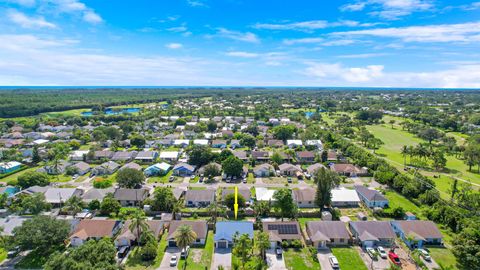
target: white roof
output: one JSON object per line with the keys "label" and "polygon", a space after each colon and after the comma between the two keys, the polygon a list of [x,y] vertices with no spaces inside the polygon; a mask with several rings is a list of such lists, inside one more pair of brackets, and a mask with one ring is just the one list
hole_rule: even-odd
{"label": "white roof", "polygon": [[298,145],[302,145],[302,141],[300,140],[287,140],[287,145],[293,144]]}
{"label": "white roof", "polygon": [[48,141],[49,143],[49,140],[43,139],[38,139],[34,141],[33,142],[33,143],[38,145],[47,143]]}
{"label": "white roof", "polygon": [[176,139],[178,140],[174,140],[174,145],[189,144],[190,141],[189,140],[181,139]]}
{"label": "white roof", "polygon": [[1,163],[0,162],[0,167],[7,169],[12,168],[16,166],[20,166],[22,164],[16,161],[9,161],[11,162]]}
{"label": "white roof", "polygon": [[207,118],[200,118],[199,121],[203,122],[207,122],[211,119]]}
{"label": "white roof", "polygon": [[321,140],[306,140],[306,145],[320,145],[322,144]]}
{"label": "white roof", "polygon": [[163,158],[178,158],[179,152],[175,151],[171,151],[169,152],[162,152],[161,151],[160,156],[161,160]]}
{"label": "white roof", "polygon": [[162,163],[158,163],[153,165],[153,166],[157,167],[163,171],[166,171],[170,169],[171,165],[167,163],[163,162]]}
{"label": "white roof", "polygon": [[208,145],[208,140],[204,139],[196,139],[195,141],[194,139],[194,144],[197,145]]}
{"label": "white roof", "polygon": [[256,187],[255,190],[257,201],[274,201],[273,196],[275,192],[275,190],[261,187]]}
{"label": "white roof", "polygon": [[198,123],[194,122],[187,122],[186,125],[189,126],[194,126]]}
{"label": "white roof", "polygon": [[73,151],[70,155],[71,159],[73,157],[83,157],[83,155],[87,155],[89,151],[87,150],[77,150]]}
{"label": "white roof", "polygon": [[331,191],[332,197],[332,202],[360,202],[360,198],[358,197],[358,193],[354,190],[342,188],[340,189],[334,189]]}

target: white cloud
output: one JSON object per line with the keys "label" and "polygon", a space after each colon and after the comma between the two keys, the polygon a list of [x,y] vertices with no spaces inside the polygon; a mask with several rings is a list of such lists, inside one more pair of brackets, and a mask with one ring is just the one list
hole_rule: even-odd
{"label": "white cloud", "polygon": [[312,32],[315,30],[322,29],[330,27],[339,27],[343,26],[350,27],[366,27],[376,25],[375,23],[361,23],[356,21],[350,20],[340,20],[336,22],[330,22],[323,20],[310,20],[312,21],[293,22],[273,24],[271,23],[256,23],[253,27],[257,29],[280,30],[292,30],[297,31]]}
{"label": "white cloud", "polygon": [[366,0],[364,1],[359,1],[341,6],[340,9],[342,11],[359,11],[364,10],[367,6],[371,6],[375,10],[368,14],[376,16],[389,20],[396,20],[403,16],[411,15],[414,12],[431,11],[434,7],[433,0]]}
{"label": "white cloud", "polygon": [[316,37],[318,38],[313,37],[315,38],[309,38],[291,39],[287,39],[283,40],[283,43],[287,45],[303,44],[307,44],[318,43],[325,41],[324,40],[323,38]]}
{"label": "white cloud", "polygon": [[24,28],[54,28],[58,27],[55,24],[48,22],[42,17],[30,17],[26,15],[25,14],[15,10],[9,10],[7,13],[7,17],[14,23],[19,25]]}
{"label": "white cloud", "polygon": [[258,53],[253,53],[241,51],[232,51],[230,52],[229,52],[224,53],[228,56],[238,57],[243,58],[256,58],[260,56]]}
{"label": "white cloud", "polygon": [[375,79],[383,76],[383,72],[384,66],[380,65],[371,65],[364,67],[350,67],[352,68],[344,67],[338,63],[333,64],[325,63],[306,63],[310,66],[305,69],[305,74],[315,77],[333,79],[340,79],[344,81],[353,83],[362,82],[369,82]]}
{"label": "white cloud", "polygon": [[183,45],[179,43],[171,43],[167,44],[164,46],[170,49],[179,49],[183,47]]}
{"label": "white cloud", "polygon": [[27,7],[31,7],[35,6],[36,2],[35,0],[3,0],[4,2],[13,3],[18,5]]}
{"label": "white cloud", "polygon": [[364,53],[362,54],[354,54],[342,55],[338,56],[338,58],[349,59],[359,59],[372,58],[384,56],[391,55],[387,53]]}
{"label": "white cloud", "polygon": [[480,41],[480,22],[469,22],[471,23],[455,24],[432,25],[422,26],[413,26],[393,28],[382,28],[362,30],[339,32],[332,33],[333,36],[371,36],[389,38],[398,38],[405,42],[476,42]]}
{"label": "white cloud", "polygon": [[167,30],[171,32],[184,32],[188,30],[188,28],[182,25],[182,26],[168,28]]}
{"label": "white cloud", "polygon": [[89,10],[85,12],[84,13],[83,18],[86,22],[94,24],[102,23],[103,21],[103,19],[96,13],[93,11]]}
{"label": "white cloud", "polygon": [[235,40],[252,43],[260,43],[260,39],[253,33],[249,32],[242,32],[229,30],[225,28],[218,28],[216,33],[215,36],[217,36],[230,39]]}
{"label": "white cloud", "polygon": [[187,4],[193,7],[208,7],[208,5],[202,0],[187,0]]}

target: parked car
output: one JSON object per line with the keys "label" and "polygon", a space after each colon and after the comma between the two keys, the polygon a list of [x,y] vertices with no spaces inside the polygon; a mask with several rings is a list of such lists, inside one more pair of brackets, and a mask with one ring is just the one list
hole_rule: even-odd
{"label": "parked car", "polygon": [[423,259],[427,261],[431,261],[431,258],[428,252],[429,251],[427,251],[424,249],[418,249],[419,252],[421,257],[423,257]]}
{"label": "parked car", "polygon": [[199,178],[199,182],[202,183],[204,179],[204,177],[202,176]]}
{"label": "parked car", "polygon": [[243,178],[242,183],[246,184],[247,182],[247,178]]}
{"label": "parked car", "polygon": [[175,179],[175,177],[174,176],[170,176],[169,178],[169,182],[173,182]]}
{"label": "parked car", "polygon": [[306,173],[304,174],[306,179],[310,179],[311,177],[312,176],[308,173]]}
{"label": "parked car", "polygon": [[380,247],[377,247],[377,251],[382,259],[386,259],[387,258],[387,254],[385,250],[382,246],[378,246]]}
{"label": "parked car", "polygon": [[401,265],[401,262],[397,254],[396,255],[393,251],[389,251],[388,256],[392,262],[396,265]]}
{"label": "parked car", "polygon": [[195,178],[195,175],[191,175],[190,178],[193,179]]}
{"label": "parked car", "polygon": [[20,251],[20,247],[16,246],[18,247],[16,247],[11,250],[7,252],[7,258],[12,258],[16,257],[19,253]]}
{"label": "parked car", "polygon": [[125,258],[125,257],[127,254],[129,250],[129,246],[123,246],[121,247],[120,247],[117,255],[119,259]]}
{"label": "parked car", "polygon": [[334,256],[329,256],[329,261],[333,269],[339,269],[339,264],[337,258]]}
{"label": "parked car", "polygon": [[376,259],[376,254],[375,250],[371,247],[366,247],[366,251],[369,256],[373,259]]}
{"label": "parked car", "polygon": [[177,263],[178,259],[176,255],[173,255],[170,260],[170,266],[172,267],[177,265]]}
{"label": "parked car", "polygon": [[182,249],[181,254],[180,253],[181,258],[187,258],[189,253],[190,248],[188,245],[187,247]]}
{"label": "parked car", "polygon": [[283,252],[281,248],[279,247],[277,247],[275,251],[277,256],[280,257],[281,257]]}
{"label": "parked car", "polygon": [[288,177],[287,180],[288,183],[292,183],[292,178],[290,177]]}

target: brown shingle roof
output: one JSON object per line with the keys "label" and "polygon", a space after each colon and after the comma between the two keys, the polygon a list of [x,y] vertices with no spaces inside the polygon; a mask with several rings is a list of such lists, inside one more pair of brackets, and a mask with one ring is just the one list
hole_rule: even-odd
{"label": "brown shingle roof", "polygon": [[207,235],[208,228],[207,227],[207,221],[203,220],[189,221],[191,220],[175,220],[170,222],[169,230],[168,234],[167,239],[173,239],[175,236],[176,231],[180,226],[184,225],[191,226],[193,231],[197,234],[197,239],[205,239]]}
{"label": "brown shingle roof", "polygon": [[115,228],[121,223],[121,221],[113,220],[93,220],[85,219],[80,221],[71,237],[77,237],[85,240],[88,238],[111,237]]}
{"label": "brown shingle roof", "polygon": [[437,227],[434,222],[426,220],[412,220],[408,221],[394,221],[392,222],[398,224],[400,228],[401,228],[405,235],[414,234],[415,234],[426,239],[429,238],[443,238],[443,236]]}
{"label": "brown shingle roof", "polygon": [[269,233],[270,239],[274,241],[291,240],[296,239],[300,240],[302,238],[301,231],[299,225],[297,221],[277,221],[269,222],[265,221],[263,224],[263,231]]}
{"label": "brown shingle roof", "polygon": [[364,232],[367,232],[373,236],[378,238],[387,239],[394,239],[396,236],[390,224],[390,222],[386,221],[360,221],[356,222],[350,222],[350,226],[356,230],[360,237]]}
{"label": "brown shingle roof", "polygon": [[306,230],[309,237],[313,241],[326,240],[318,238],[319,237],[323,238],[324,236],[329,239],[333,238],[334,239],[341,239],[339,238],[347,239],[351,237],[345,225],[342,221],[308,221],[306,224]]}

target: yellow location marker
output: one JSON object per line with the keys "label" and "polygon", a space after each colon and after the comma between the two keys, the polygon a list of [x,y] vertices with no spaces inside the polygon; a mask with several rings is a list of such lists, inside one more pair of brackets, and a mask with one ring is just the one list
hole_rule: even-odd
{"label": "yellow location marker", "polygon": [[237,219],[238,209],[238,205],[237,196],[238,190],[237,186],[235,186],[234,193],[235,202],[234,205],[234,211],[235,219]]}

